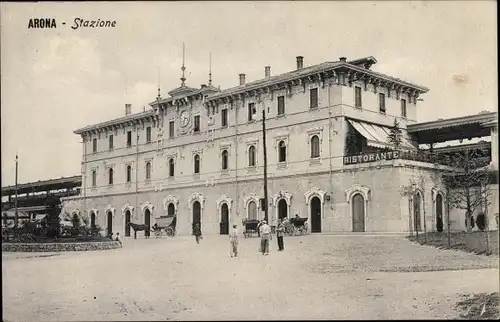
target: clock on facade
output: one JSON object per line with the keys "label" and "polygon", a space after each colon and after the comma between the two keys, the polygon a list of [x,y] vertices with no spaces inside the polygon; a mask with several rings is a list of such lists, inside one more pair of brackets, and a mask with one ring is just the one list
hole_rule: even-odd
{"label": "clock on facade", "polygon": [[189,123],[189,112],[186,110],[185,110],[181,112],[180,117],[180,125],[183,127],[187,126]]}

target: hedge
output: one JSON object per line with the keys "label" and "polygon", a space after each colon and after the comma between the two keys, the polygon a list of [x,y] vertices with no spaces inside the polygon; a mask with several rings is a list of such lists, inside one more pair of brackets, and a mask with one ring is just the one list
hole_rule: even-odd
{"label": "hedge", "polygon": [[104,242],[97,242],[63,243],[2,243],[2,251],[9,252],[52,252],[75,251],[87,251],[106,250],[120,248],[122,247],[121,243],[116,241],[108,241]]}

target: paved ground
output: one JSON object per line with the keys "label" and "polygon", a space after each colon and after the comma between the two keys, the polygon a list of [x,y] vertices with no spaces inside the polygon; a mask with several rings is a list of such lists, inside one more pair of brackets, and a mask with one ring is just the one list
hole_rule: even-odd
{"label": "paved ground", "polygon": [[454,306],[461,293],[498,292],[499,278],[498,257],[489,257],[413,244],[401,236],[313,235],[285,238],[285,252],[277,252],[276,239],[272,241],[271,255],[263,256],[257,252],[259,238],[240,239],[241,257],[230,259],[227,239],[222,236],[206,236],[199,246],[190,238],[125,240],[123,249],[94,252],[27,254],[3,253],[3,321],[140,320],[333,319],[398,319],[453,318],[457,316]]}

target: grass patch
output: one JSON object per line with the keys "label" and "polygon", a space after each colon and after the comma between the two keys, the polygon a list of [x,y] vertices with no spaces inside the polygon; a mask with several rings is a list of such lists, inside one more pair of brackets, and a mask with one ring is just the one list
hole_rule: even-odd
{"label": "grass patch", "polygon": [[459,319],[484,320],[491,320],[500,318],[499,302],[499,292],[489,294],[485,293],[474,294],[470,295],[463,295],[460,301],[456,305],[457,310],[459,310]]}
{"label": "grass patch", "polygon": [[498,231],[492,231],[488,232],[490,237],[489,250],[487,246],[486,237],[487,232],[477,231],[467,233],[460,231],[462,232],[450,232],[450,243],[448,240],[448,236],[446,232],[430,232],[426,234],[419,234],[418,239],[417,239],[416,235],[406,237],[411,241],[423,245],[427,245],[442,249],[453,249],[468,252],[470,252],[481,255],[490,255],[494,254],[498,255],[499,251],[499,244]]}

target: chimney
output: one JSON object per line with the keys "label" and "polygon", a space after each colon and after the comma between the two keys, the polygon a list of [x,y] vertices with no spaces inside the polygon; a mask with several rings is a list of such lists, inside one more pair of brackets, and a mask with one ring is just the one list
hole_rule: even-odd
{"label": "chimney", "polygon": [[270,70],[271,68],[271,66],[265,66],[265,77],[268,78],[271,76]]}
{"label": "chimney", "polygon": [[341,57],[339,58],[340,62],[346,62],[347,58],[345,57]]}
{"label": "chimney", "polygon": [[296,58],[297,66],[297,70],[302,69],[303,67],[303,56],[297,56]]}
{"label": "chimney", "polygon": [[125,104],[125,115],[130,115],[131,113],[131,104]]}
{"label": "chimney", "polygon": [[239,74],[239,83],[240,85],[244,85],[245,83],[245,77],[246,75],[242,73],[243,74]]}

